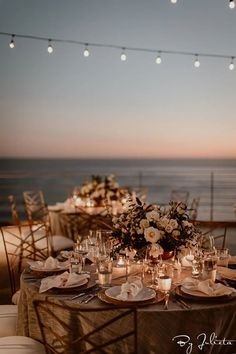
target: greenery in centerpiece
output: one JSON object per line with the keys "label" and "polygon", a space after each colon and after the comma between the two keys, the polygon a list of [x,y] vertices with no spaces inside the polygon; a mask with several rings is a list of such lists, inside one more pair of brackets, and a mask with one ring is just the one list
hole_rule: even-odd
{"label": "greenery in centerpiece", "polygon": [[195,243],[199,235],[198,231],[193,224],[189,221],[189,217],[187,213],[187,205],[181,202],[171,201],[168,207],[164,207],[154,204],[147,205],[146,203],[142,203],[138,198],[130,198],[124,206],[124,212],[118,217],[113,217],[112,221],[115,230],[113,233],[114,245],[114,252],[119,252],[125,249],[134,249],[137,251],[137,255],[142,256],[144,253],[148,245],[152,245],[152,247],[166,252],[176,250],[176,252],[188,244]]}
{"label": "greenery in centerpiece", "polygon": [[116,180],[116,176],[112,174],[104,177],[98,176],[92,176],[90,181],[84,183],[77,193],[80,198],[88,198],[93,201],[95,206],[104,205],[104,202],[118,201],[122,201],[122,198],[126,196],[130,192],[125,188],[121,188]]}

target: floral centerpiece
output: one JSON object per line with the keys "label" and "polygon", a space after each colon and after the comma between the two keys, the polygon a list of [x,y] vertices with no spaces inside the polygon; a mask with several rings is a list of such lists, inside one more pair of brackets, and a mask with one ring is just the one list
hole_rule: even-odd
{"label": "floral centerpiece", "polygon": [[83,199],[88,198],[92,201],[94,206],[104,205],[105,201],[109,203],[112,201],[121,201],[123,197],[129,193],[128,190],[119,186],[114,175],[110,175],[103,178],[100,176],[92,176],[91,181],[84,183],[78,192],[77,196]]}
{"label": "floral centerpiece", "polygon": [[124,212],[118,217],[113,217],[113,224],[115,231],[114,230],[113,235],[115,246],[115,253],[125,249],[135,249],[140,256],[145,252],[147,246],[152,245],[153,249],[157,248],[167,252],[180,249],[188,244],[195,243],[199,234],[192,223],[188,221],[187,207],[184,203],[180,202],[171,201],[168,208],[164,208],[154,204],[148,205],[137,199],[132,200],[130,199],[125,206]]}

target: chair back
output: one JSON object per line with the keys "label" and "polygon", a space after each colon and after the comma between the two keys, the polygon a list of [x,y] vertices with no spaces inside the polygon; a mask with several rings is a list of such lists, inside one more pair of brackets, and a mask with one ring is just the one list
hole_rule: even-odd
{"label": "chair back", "polygon": [[226,246],[227,233],[228,233],[230,228],[235,228],[236,226],[236,222],[220,221],[208,221],[197,220],[193,222],[195,223],[194,224],[202,233],[203,237],[206,236],[210,235],[213,237],[216,249],[217,248],[225,248]]}
{"label": "chair back", "polygon": [[29,222],[48,222],[49,218],[48,209],[44,199],[44,196],[42,191],[24,191],[23,193],[23,197],[25,208],[25,209]]}
{"label": "chair back", "polygon": [[82,210],[72,213],[66,213],[62,212],[59,216],[60,220],[60,225],[64,235],[73,240],[76,241],[78,235],[84,236],[88,236],[90,230],[105,229],[111,230],[113,229],[111,221],[109,218],[101,215],[92,215]]}
{"label": "chair back", "polygon": [[189,193],[188,191],[180,190],[172,190],[171,192],[170,199],[173,201],[177,201],[185,203],[187,206],[189,197]]}
{"label": "chair back", "polygon": [[200,201],[200,197],[196,197],[198,198],[193,198],[192,202],[191,203],[190,208],[188,208],[188,211],[190,220],[196,220],[198,215],[198,210]]}
{"label": "chair back", "polygon": [[84,305],[76,307],[69,306],[65,303],[60,301],[53,302],[47,300],[34,300],[33,304],[35,308],[40,329],[44,345],[47,353],[78,353],[82,354],[97,353],[137,353],[137,312],[135,307],[98,307],[94,308],[85,306]]}
{"label": "chair back", "polygon": [[33,260],[43,260],[47,258],[49,254],[48,251],[47,240],[43,240],[42,234],[35,236],[31,231],[30,227],[21,227],[18,225],[13,226],[5,226],[1,227],[1,233],[6,257],[9,276],[12,294],[12,296],[19,287],[19,283],[20,275],[22,271],[26,265],[26,261],[30,259]]}
{"label": "chair back", "polygon": [[13,223],[14,225],[18,225],[20,226],[21,224],[19,215],[17,210],[16,203],[16,199],[13,195],[9,195],[8,198],[10,204],[12,217]]}

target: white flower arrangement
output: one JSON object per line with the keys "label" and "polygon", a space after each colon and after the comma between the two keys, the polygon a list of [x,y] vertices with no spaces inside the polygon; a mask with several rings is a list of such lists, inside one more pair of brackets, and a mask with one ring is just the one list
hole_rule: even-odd
{"label": "white flower arrangement", "polygon": [[106,203],[109,203],[114,200],[117,201],[121,201],[122,198],[130,192],[126,188],[121,188],[115,180],[115,175],[104,176],[104,180],[101,176],[92,176],[91,181],[84,183],[78,192],[78,196],[82,199],[88,198],[94,202],[94,206],[103,205]]}
{"label": "white flower arrangement", "polygon": [[143,203],[137,198],[135,199],[130,199],[124,207],[124,212],[118,217],[112,218],[114,229],[113,236],[115,244],[115,252],[126,249],[134,249],[141,253],[149,244],[153,245],[153,249],[157,246],[160,251],[161,247],[164,251],[169,251],[178,250],[190,243],[195,242],[200,235],[194,225],[188,220],[187,207],[184,203],[180,202],[171,201],[168,208],[164,208],[158,205],[153,204],[149,205]]}

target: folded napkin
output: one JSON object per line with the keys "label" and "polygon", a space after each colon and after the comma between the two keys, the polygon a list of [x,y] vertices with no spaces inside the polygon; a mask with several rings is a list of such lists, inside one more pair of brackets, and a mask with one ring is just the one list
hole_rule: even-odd
{"label": "folded napkin", "polygon": [[68,266],[66,265],[70,266],[69,265],[68,261],[64,262],[59,262],[58,259],[54,258],[50,256],[44,261],[28,261],[28,264],[34,268],[37,269],[48,270],[52,270],[62,268]]}
{"label": "folded napkin", "polygon": [[192,290],[210,296],[208,297],[214,296],[229,295],[233,292],[236,292],[236,290],[232,288],[226,286],[220,283],[214,283],[211,279],[207,279],[203,281],[195,280],[194,280],[190,278],[186,278],[182,284],[182,288],[188,290]]}
{"label": "folded napkin", "polygon": [[50,276],[41,280],[41,284],[40,286],[39,293],[45,292],[46,291],[54,287],[61,288],[66,288],[74,285],[79,286],[83,284],[85,279],[86,279],[90,278],[88,274],[82,274],[70,273],[66,271],[66,272],[56,276]]}
{"label": "folded napkin", "polygon": [[120,294],[118,294],[116,298],[123,301],[128,300],[130,300],[136,297],[143,288],[143,285],[140,277],[136,276],[133,276],[128,278],[127,282],[121,285],[121,290]]}
{"label": "folded napkin", "polygon": [[231,280],[236,281],[236,271],[235,269],[231,269],[226,267],[222,267],[218,266],[217,268],[217,272],[224,278],[224,277]]}

